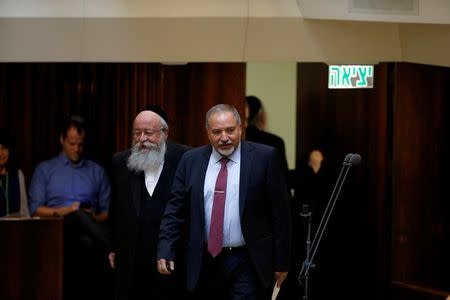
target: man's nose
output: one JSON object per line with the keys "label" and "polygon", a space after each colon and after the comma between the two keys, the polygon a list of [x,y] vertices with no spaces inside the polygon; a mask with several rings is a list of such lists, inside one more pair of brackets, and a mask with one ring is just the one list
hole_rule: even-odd
{"label": "man's nose", "polygon": [[228,141],[229,137],[228,134],[225,133],[227,132],[223,131],[222,132],[220,136],[220,140],[223,141]]}
{"label": "man's nose", "polygon": [[141,134],[138,139],[140,143],[141,142],[144,142],[148,140],[147,134],[146,136],[144,133],[141,133]]}

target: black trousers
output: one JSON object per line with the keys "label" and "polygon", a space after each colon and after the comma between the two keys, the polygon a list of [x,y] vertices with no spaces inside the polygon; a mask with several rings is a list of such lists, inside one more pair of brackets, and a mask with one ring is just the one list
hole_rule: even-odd
{"label": "black trousers", "polygon": [[202,268],[198,285],[194,291],[193,299],[210,299],[257,300],[266,298],[267,292],[263,287],[261,282],[250,258],[246,247],[240,247],[236,248],[224,248],[218,256],[214,258],[208,254],[205,249],[203,256]]}

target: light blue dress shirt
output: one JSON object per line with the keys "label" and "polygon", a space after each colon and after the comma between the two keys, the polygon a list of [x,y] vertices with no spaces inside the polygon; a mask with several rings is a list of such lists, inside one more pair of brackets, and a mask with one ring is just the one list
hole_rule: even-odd
{"label": "light blue dress shirt", "polygon": [[94,162],[89,160],[81,160],[77,165],[73,165],[63,153],[61,153],[52,159],[42,162],[37,166],[32,177],[29,189],[29,206],[30,214],[34,214],[37,208],[42,206],[57,207],[70,206],[74,201],[79,201],[81,207],[91,208],[97,213],[108,211],[111,191],[109,181],[103,168]]}
{"label": "light blue dress shirt", "polygon": [[[245,240],[242,233],[239,209],[239,190],[240,172],[241,150],[240,143],[238,147],[229,158],[230,160],[227,164],[228,175],[227,178],[227,186],[224,213],[223,240],[223,247],[236,247],[245,245]],[[213,202],[214,191],[217,177],[221,167],[220,160],[223,156],[213,148],[209,161],[205,178],[204,189],[205,232],[205,240],[208,241],[210,227]]]}

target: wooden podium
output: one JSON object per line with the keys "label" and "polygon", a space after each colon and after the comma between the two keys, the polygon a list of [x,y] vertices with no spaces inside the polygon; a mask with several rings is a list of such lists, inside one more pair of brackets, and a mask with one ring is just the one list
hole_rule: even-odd
{"label": "wooden podium", "polygon": [[63,291],[63,218],[57,218],[44,219],[34,218],[26,219],[18,218],[0,219],[0,239],[2,240],[0,244],[0,299],[62,299]]}

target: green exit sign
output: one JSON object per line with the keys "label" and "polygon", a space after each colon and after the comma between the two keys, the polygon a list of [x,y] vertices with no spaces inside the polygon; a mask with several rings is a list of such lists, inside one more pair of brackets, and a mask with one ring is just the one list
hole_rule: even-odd
{"label": "green exit sign", "polygon": [[328,89],[345,89],[368,88],[373,88],[374,74],[374,65],[329,65],[328,82]]}

